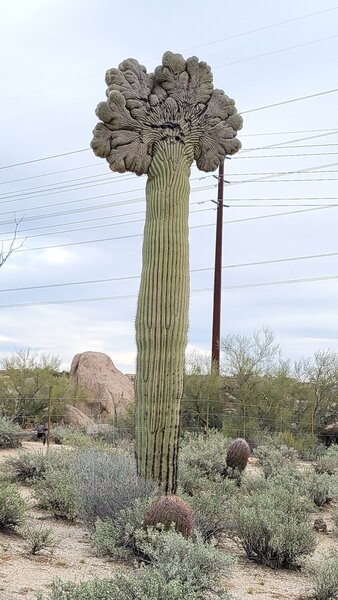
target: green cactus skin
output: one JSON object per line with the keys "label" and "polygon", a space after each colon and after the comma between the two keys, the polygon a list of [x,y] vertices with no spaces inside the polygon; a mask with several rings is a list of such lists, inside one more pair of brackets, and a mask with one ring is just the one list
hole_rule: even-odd
{"label": "green cactus skin", "polygon": [[146,191],[147,205],[143,247],[143,266],[136,321],[136,337],[138,352],[135,387],[137,400],[136,419],[138,431],[136,442],[136,452],[139,474],[146,478],[152,478],[160,482],[165,482],[165,492],[176,492],[176,476],[180,413],[180,402],[183,391],[184,358],[187,339],[189,300],[189,257],[188,234],[189,199],[189,177],[192,154],[187,153],[185,146],[160,141],[149,170]]}
{"label": "green cactus skin", "polygon": [[177,485],[177,463],[181,401],[183,390],[184,356],[187,339],[189,303],[189,261],[188,228],[190,167],[195,158],[198,169],[214,172],[226,155],[235,154],[242,146],[235,136],[243,124],[232,99],[213,87],[210,66],[194,57],[184,60],[181,55],[166,52],[160,65],[152,75],[134,59],[123,61],[118,68],[106,71],[107,101],[99,104],[96,113],[101,121],[95,128],[91,145],[95,154],[107,160],[112,170],[120,172],[131,171],[139,175],[147,173],[146,200],[147,204],[143,248],[143,264],[136,320],[137,365],[135,382],[136,404],[136,456],[138,475],[156,480],[168,495],[175,493]]}

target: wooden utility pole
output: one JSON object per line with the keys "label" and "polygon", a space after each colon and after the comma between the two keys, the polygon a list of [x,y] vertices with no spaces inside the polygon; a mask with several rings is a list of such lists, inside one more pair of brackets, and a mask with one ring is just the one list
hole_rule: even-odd
{"label": "wooden utility pole", "polygon": [[221,312],[221,295],[222,273],[222,246],[223,224],[223,202],[224,180],[224,160],[219,165],[218,182],[217,211],[216,240],[215,249],[214,289],[213,304],[212,348],[212,369],[217,373],[219,373],[220,356],[220,334]]}

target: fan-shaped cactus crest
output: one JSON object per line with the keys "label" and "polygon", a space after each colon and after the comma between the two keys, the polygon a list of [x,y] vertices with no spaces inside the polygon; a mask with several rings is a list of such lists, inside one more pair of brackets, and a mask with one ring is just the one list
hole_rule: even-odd
{"label": "fan-shaped cactus crest", "polygon": [[198,168],[204,171],[214,171],[226,155],[232,155],[242,147],[235,135],[242,125],[242,120],[235,107],[235,103],[220,90],[214,89],[211,68],[194,56],[185,60],[181,55],[165,52],[161,65],[151,74],[134,59],[125,60],[116,68],[106,72],[107,101],[99,104],[96,113],[101,122],[95,127],[91,145],[95,154],[107,160],[111,169],[119,172],[132,171],[138,175],[147,174],[146,198],[147,202],[143,247],[143,265],[136,320],[137,361],[135,390],[136,396],[136,455],[139,474],[164,484],[164,491],[174,493],[176,489],[180,403],[183,391],[184,356],[187,339],[189,298],[189,262],[188,229],[189,181],[191,163],[195,160]]}

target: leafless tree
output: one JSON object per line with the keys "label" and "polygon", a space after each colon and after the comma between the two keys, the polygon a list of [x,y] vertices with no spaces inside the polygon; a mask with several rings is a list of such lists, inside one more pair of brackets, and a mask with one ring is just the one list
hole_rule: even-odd
{"label": "leafless tree", "polygon": [[21,243],[17,244],[18,239],[17,236],[19,226],[23,219],[15,219],[15,226],[12,239],[11,238],[9,248],[5,251],[3,242],[1,243],[0,256],[0,269],[11,255],[17,250],[22,247],[27,238],[24,238]]}

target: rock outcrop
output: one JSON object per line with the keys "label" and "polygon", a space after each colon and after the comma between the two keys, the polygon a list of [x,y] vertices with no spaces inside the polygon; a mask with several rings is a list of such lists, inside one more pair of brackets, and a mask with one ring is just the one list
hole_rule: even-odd
{"label": "rock outcrop", "polygon": [[72,395],[76,398],[76,406],[82,411],[96,418],[99,417],[103,420],[118,416],[123,413],[126,407],[134,399],[134,393],[133,384],[129,377],[120,372],[116,367],[108,355],[98,352],[92,352],[88,351],[74,356],[71,366],[70,375],[70,386]]}
{"label": "rock outcrop", "polygon": [[72,405],[66,404],[65,407],[63,420],[66,425],[71,425],[82,428],[86,428],[94,426],[94,421],[86,414],[82,411]]}

